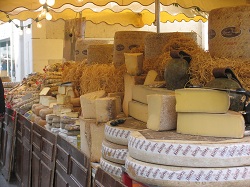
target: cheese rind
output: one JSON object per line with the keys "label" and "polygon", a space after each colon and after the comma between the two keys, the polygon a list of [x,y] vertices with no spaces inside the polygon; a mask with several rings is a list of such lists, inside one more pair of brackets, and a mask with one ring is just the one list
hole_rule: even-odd
{"label": "cheese rind", "polygon": [[84,118],[88,119],[88,118],[92,119],[96,118],[96,112],[95,103],[95,99],[104,97],[106,96],[106,92],[104,90],[100,90],[100,91],[93,92],[85,94],[80,96],[80,101],[82,110],[82,114]]}
{"label": "cheese rind", "polygon": [[148,105],[138,102],[134,101],[130,101],[129,104],[129,116],[131,116],[136,119],[144,122],[147,123],[148,117]]}
{"label": "cheese rind", "polygon": [[173,131],[169,131],[157,132],[147,129],[148,130],[137,131],[131,132],[129,137],[128,142],[129,155],[134,158],[145,162],[166,165],[185,167],[226,167],[243,166],[250,165],[250,136],[244,137],[243,139],[227,138],[221,138],[209,137],[186,135],[180,134]]}
{"label": "cheese rind", "polygon": [[193,88],[187,88],[183,89],[179,89],[175,90],[176,100],[176,111],[179,112],[197,112],[216,113],[225,113],[229,110],[230,102],[230,101],[228,93],[221,91],[209,89]]}
{"label": "cheese rind", "polygon": [[142,122],[132,118],[126,118],[126,120],[124,123],[117,126],[111,126],[110,124],[112,121],[107,122],[105,126],[105,131],[104,131],[106,139],[111,142],[114,143],[122,145],[127,145],[128,143],[128,138],[132,130],[133,131],[134,131],[146,129],[146,123]]}
{"label": "cheese rind", "polygon": [[125,59],[125,64],[127,69],[127,73],[133,76],[136,75],[141,75],[143,70],[143,53],[124,53]]}
{"label": "cheese rind", "polygon": [[122,170],[122,165],[115,163],[109,161],[103,158],[101,158],[100,161],[100,167],[105,171],[109,173],[116,178],[121,178]]}
{"label": "cheese rind", "polygon": [[165,95],[153,94],[147,96],[148,102],[148,113],[147,128],[152,130],[159,131],[176,129],[177,123],[177,114],[175,110],[176,101],[174,95]]}
{"label": "cheese rind", "polygon": [[183,167],[165,166],[153,164],[148,163],[139,161],[129,156],[127,156],[125,164],[126,171],[132,179],[146,184],[150,184],[158,186],[171,187],[198,187],[202,186],[211,187],[223,187],[227,186],[240,187],[245,187],[249,185],[250,181],[250,166],[240,167],[216,168],[199,168]]}
{"label": "cheese rind", "polygon": [[112,97],[106,97],[104,98],[99,98],[95,100],[96,116],[96,117],[97,122],[107,122],[111,120],[116,118],[117,113],[116,112],[116,98]]}
{"label": "cheese rind", "polygon": [[132,92],[132,99],[139,102],[146,104],[148,104],[147,97],[149,95],[154,94],[158,94],[165,95],[174,94],[174,91],[168,90],[165,88],[152,88],[148,86],[144,85],[135,85],[134,87],[133,85]]}
{"label": "cheese rind", "polygon": [[220,114],[198,113],[178,113],[177,120],[177,131],[178,133],[194,135],[209,136],[220,137],[241,138],[244,136],[245,128],[245,122],[243,117],[240,113],[232,111],[228,111],[228,112],[224,114]]}
{"label": "cheese rind", "polygon": [[105,159],[115,163],[121,164],[125,164],[125,160],[127,155],[128,149],[128,147],[123,145],[115,144],[106,140],[105,139],[102,143],[102,157]]}

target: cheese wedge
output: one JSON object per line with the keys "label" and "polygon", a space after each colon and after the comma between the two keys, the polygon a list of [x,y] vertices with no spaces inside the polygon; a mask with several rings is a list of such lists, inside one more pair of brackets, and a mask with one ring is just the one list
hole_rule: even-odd
{"label": "cheese wedge", "polygon": [[143,70],[143,53],[124,53],[125,59],[125,64],[127,69],[127,73],[131,75],[141,75]]}
{"label": "cheese wedge", "polygon": [[97,122],[107,122],[111,120],[116,118],[117,113],[116,112],[116,98],[114,97],[106,97],[104,98],[99,98],[95,100],[96,116],[96,117]]}
{"label": "cheese wedge", "polygon": [[130,101],[129,104],[129,116],[131,116],[136,119],[141,121],[147,123],[148,117],[148,105],[138,102],[134,101]]}
{"label": "cheese wedge", "polygon": [[198,113],[178,113],[177,122],[177,131],[178,133],[194,135],[208,136],[221,137],[239,138],[243,138],[245,130],[245,122],[243,117],[240,113],[232,111],[228,111],[228,112],[224,114],[220,114]]}
{"label": "cheese wedge", "polygon": [[229,110],[230,102],[229,96],[226,92],[209,89],[193,88],[187,88],[185,89],[179,89],[175,90],[176,102],[176,111],[179,112],[197,112],[216,113],[225,113]]}
{"label": "cheese wedge", "polygon": [[80,101],[82,110],[82,114],[84,118],[88,119],[89,118],[93,119],[96,118],[96,112],[95,103],[95,99],[104,97],[106,96],[106,92],[104,90],[100,90],[100,91],[93,92],[85,94],[80,96]]}
{"label": "cheese wedge", "polygon": [[175,96],[173,95],[166,95],[152,94],[154,95],[149,95],[147,96],[148,100],[148,113],[147,128],[152,130],[159,131],[176,129],[177,121],[177,114],[175,108],[176,103]]}

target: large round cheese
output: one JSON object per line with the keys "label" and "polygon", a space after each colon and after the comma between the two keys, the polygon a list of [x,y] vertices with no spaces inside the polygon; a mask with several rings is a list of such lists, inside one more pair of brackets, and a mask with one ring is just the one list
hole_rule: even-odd
{"label": "large round cheese", "polygon": [[230,187],[245,187],[249,186],[250,182],[250,166],[240,167],[216,168],[201,168],[181,167],[167,166],[161,165],[151,164],[144,162],[139,161],[129,156],[127,156],[125,165],[126,171],[131,178],[139,182],[160,186],[169,187]]}
{"label": "large round cheese", "polygon": [[142,130],[144,131],[134,132],[130,134],[128,146],[130,156],[136,159],[143,161],[157,164],[178,166],[193,167],[224,167],[241,166],[250,165],[250,136],[245,137],[241,139],[221,138],[198,136],[187,135],[179,134],[174,131],[169,131],[157,132],[150,130]]}
{"label": "large round cheese", "polygon": [[242,58],[249,58],[250,54],[249,52],[250,48],[249,39],[250,39],[249,28],[250,6],[244,6],[232,7],[228,7],[216,9],[212,10],[209,14],[208,25],[209,51],[212,56],[221,57]]}
{"label": "large round cheese", "polygon": [[101,157],[100,160],[100,167],[105,171],[108,173],[109,173],[113,176],[119,178],[121,178],[122,170],[122,165],[108,161]]}
{"label": "large round cheese", "polygon": [[107,122],[106,126],[105,124],[105,138],[109,141],[118,144],[123,145],[127,145],[128,143],[128,139],[130,132],[135,131],[146,129],[146,123],[140,121],[133,118],[127,118],[125,122],[122,124],[117,125],[119,126],[111,126],[110,124],[112,121]]}
{"label": "large round cheese", "polygon": [[102,145],[102,157],[107,160],[112,162],[121,164],[125,164],[125,160],[127,155],[128,149],[128,147],[127,146],[115,144],[110,142],[106,140],[103,140]]}

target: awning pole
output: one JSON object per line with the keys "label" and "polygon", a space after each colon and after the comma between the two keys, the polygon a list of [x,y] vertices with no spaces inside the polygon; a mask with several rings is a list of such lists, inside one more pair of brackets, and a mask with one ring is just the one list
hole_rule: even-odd
{"label": "awning pole", "polygon": [[160,0],[155,0],[155,22],[157,29],[157,33],[160,33]]}

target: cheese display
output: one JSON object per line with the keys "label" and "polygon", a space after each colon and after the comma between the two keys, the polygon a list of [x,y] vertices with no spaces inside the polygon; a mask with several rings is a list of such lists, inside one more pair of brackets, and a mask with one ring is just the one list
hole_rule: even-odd
{"label": "cheese display", "polygon": [[60,85],[59,87],[58,85],[58,94],[62,94],[65,95],[69,92],[67,91],[73,90],[73,87],[71,86]]}
{"label": "cheese display", "polygon": [[131,132],[129,137],[128,142],[129,155],[134,158],[145,162],[159,164],[163,165],[167,165],[187,167],[226,167],[243,166],[250,165],[250,136],[247,136],[242,139],[225,138],[215,137],[195,136],[176,133],[176,131],[168,131],[156,132],[148,129],[144,130]]}
{"label": "cheese display", "polygon": [[165,95],[153,94],[147,96],[148,104],[148,113],[147,128],[153,130],[157,131],[168,130],[176,129],[177,121],[177,114],[175,108],[176,102],[175,95]]}
{"label": "cheese display", "polygon": [[144,85],[135,85],[134,87],[133,85],[132,92],[132,99],[136,101],[138,101],[145,104],[148,104],[147,97],[148,95],[153,94],[158,94],[165,95],[174,94],[174,91],[168,90],[165,88],[154,88]]}
{"label": "cheese display", "polygon": [[128,116],[128,104],[131,100],[132,102],[132,89],[134,85],[141,84],[141,85],[143,84],[145,80],[145,76],[132,76],[127,73],[124,76],[124,84],[125,88],[124,88],[125,90],[123,102],[123,111],[126,116]]}
{"label": "cheese display", "polygon": [[184,89],[179,89],[175,90],[176,102],[176,111],[179,112],[196,112],[217,113],[226,113],[228,110],[230,105],[230,101],[228,93],[221,91],[214,90],[210,89],[194,88],[186,88]]}
{"label": "cheese display", "polygon": [[153,84],[158,74],[155,70],[150,70],[147,75],[145,80],[144,85],[148,85]]}
{"label": "cheese display", "polygon": [[92,119],[96,118],[96,112],[95,103],[95,99],[104,97],[106,96],[106,92],[104,90],[100,90],[100,91],[93,92],[85,94],[80,96],[80,100],[82,111],[83,117],[87,119],[87,118],[91,118]]}
{"label": "cheese display", "polygon": [[135,101],[130,101],[129,104],[129,116],[131,116],[136,119],[144,122],[147,123],[148,119],[148,105]]}
{"label": "cheese display", "polygon": [[141,75],[143,71],[143,53],[124,53],[125,59],[125,64],[127,69],[127,73],[133,76],[137,75]]}
{"label": "cheese display", "polygon": [[46,96],[40,95],[40,99],[39,103],[45,106],[48,106],[49,107],[51,103],[54,103],[58,100],[54,97],[50,96]]}
{"label": "cheese display", "polygon": [[100,161],[100,167],[105,171],[109,173],[114,177],[117,178],[121,178],[122,170],[122,165],[108,161],[103,158],[101,158]]}
{"label": "cheese display", "polygon": [[127,156],[125,164],[126,170],[130,177],[135,180],[142,183],[154,185],[158,186],[171,187],[198,187],[202,186],[211,187],[223,187],[227,186],[240,187],[247,187],[250,183],[250,166],[236,167],[214,168],[197,168],[185,167],[168,166],[152,164],[144,162],[139,161],[129,156]]}
{"label": "cheese display", "polygon": [[116,98],[112,97],[105,97],[103,98],[97,98],[95,101],[96,114],[96,118],[97,122],[107,122],[113,119],[115,119],[117,114],[116,109]]}
{"label": "cheese display", "polygon": [[53,114],[60,115],[63,113],[72,112],[73,108],[74,107],[70,104],[65,105],[57,104],[55,105],[53,105]]}
{"label": "cheese display", "polygon": [[245,128],[245,122],[243,117],[240,113],[232,111],[228,111],[228,112],[224,114],[220,114],[198,113],[178,113],[177,122],[177,133],[196,135],[209,136],[222,137],[241,138],[244,136]]}
{"label": "cheese display", "polygon": [[250,47],[245,41],[248,41],[249,37],[248,20],[250,8],[249,6],[239,6],[235,7],[230,7],[220,8],[212,10],[209,14],[209,19],[208,30],[209,28],[208,37],[209,51],[211,56],[231,58],[248,58],[250,57],[249,53]]}
{"label": "cheese display", "polygon": [[126,146],[113,143],[106,140],[105,139],[102,143],[102,157],[107,160],[111,162],[117,163],[120,164],[125,164],[125,159],[127,155],[128,149],[128,147]]}
{"label": "cheese display", "polygon": [[102,143],[102,142],[104,138],[104,132],[105,124],[103,123],[96,123],[96,120],[94,119],[85,119],[81,117],[80,118],[80,125],[81,145],[81,151],[87,155],[90,158],[91,162],[99,162],[101,157]]}
{"label": "cheese display", "polygon": [[69,104],[70,102],[71,97],[66,95],[61,94],[57,94],[56,98],[57,96],[57,104],[66,105],[64,104]]}
{"label": "cheese display", "polygon": [[128,143],[128,138],[130,134],[132,131],[136,131],[144,129],[146,129],[146,123],[137,120],[132,118],[126,118],[125,122],[122,124],[117,125],[119,126],[112,126],[111,123],[112,121],[107,122],[105,125],[105,129],[104,134],[105,132],[105,138],[109,141],[113,143],[123,145],[127,145]]}

